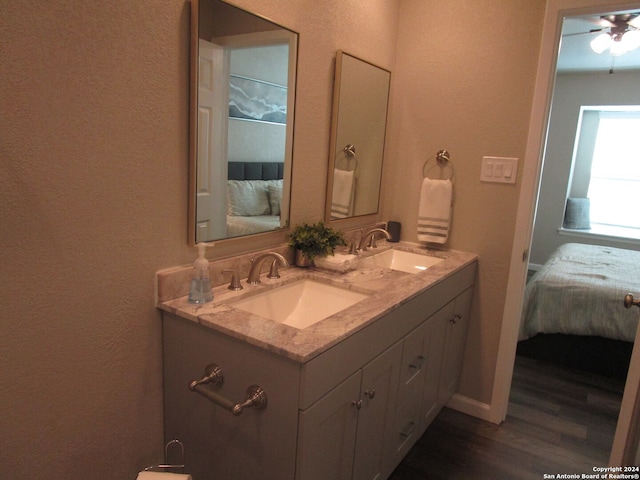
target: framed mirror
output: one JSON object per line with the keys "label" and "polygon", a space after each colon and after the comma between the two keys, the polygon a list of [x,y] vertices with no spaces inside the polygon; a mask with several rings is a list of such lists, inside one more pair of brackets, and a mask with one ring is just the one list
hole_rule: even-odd
{"label": "framed mirror", "polygon": [[387,70],[339,50],[336,59],[333,111],[325,218],[326,222],[354,217],[375,214],[379,212],[380,194],[391,73]]}
{"label": "framed mirror", "polygon": [[191,0],[191,93],[189,193],[189,243],[228,239],[288,228],[291,185],[291,175],[298,34],[273,22],[219,0]]}

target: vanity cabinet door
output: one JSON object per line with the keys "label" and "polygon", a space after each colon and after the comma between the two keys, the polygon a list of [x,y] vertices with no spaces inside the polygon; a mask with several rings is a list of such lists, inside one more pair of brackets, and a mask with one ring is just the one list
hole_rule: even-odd
{"label": "vanity cabinet door", "polygon": [[391,473],[390,435],[396,406],[399,373],[403,344],[399,342],[378,356],[307,409],[300,412],[297,480],[351,479],[364,480],[380,479]]}
{"label": "vanity cabinet door", "polygon": [[364,367],[360,395],[361,407],[359,411],[353,476],[353,480],[371,480],[384,478],[385,474],[390,473],[390,467],[392,459],[391,436],[396,407],[400,365],[402,356],[402,342],[398,342]]}
{"label": "vanity cabinet door", "polygon": [[324,480],[328,479],[343,480],[352,479],[354,452],[358,419],[358,402],[360,398],[360,389],[362,374],[359,370],[336,387],[306,410],[300,412],[296,480]]}
{"label": "vanity cabinet door", "polygon": [[443,404],[439,400],[439,394],[441,382],[441,374],[445,360],[445,344],[450,321],[454,317],[455,311],[455,300],[452,300],[433,315],[426,323],[426,334],[429,339],[429,349],[423,394],[421,431],[424,431],[430,424],[440,411]]}
{"label": "vanity cabinet door", "polygon": [[463,365],[471,302],[472,298],[472,288],[468,288],[455,299],[455,308],[452,316],[444,320],[445,327],[445,339],[439,391],[438,398],[438,402],[442,405],[446,404],[456,391],[458,386],[460,376]]}

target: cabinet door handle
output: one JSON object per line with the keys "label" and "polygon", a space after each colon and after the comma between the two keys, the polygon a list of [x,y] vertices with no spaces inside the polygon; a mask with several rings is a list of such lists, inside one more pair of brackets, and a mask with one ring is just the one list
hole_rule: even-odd
{"label": "cabinet door handle", "polygon": [[361,409],[362,405],[362,400],[360,399],[356,400],[354,400],[352,401],[352,405],[355,406],[356,409]]}
{"label": "cabinet door handle", "polygon": [[456,324],[460,319],[461,321],[462,317],[460,314],[455,314],[453,318],[451,319],[450,320],[451,323]]}
{"label": "cabinet door handle", "polygon": [[406,438],[407,437],[408,437],[414,432],[416,427],[416,423],[412,421],[410,421],[403,429],[400,433],[401,436]]}
{"label": "cabinet door handle", "polygon": [[409,368],[416,369],[421,369],[426,359],[426,357],[422,355],[420,355],[416,357],[416,359],[409,364]]}
{"label": "cabinet door handle", "polygon": [[364,395],[368,397],[369,399],[373,399],[375,397],[376,393],[375,389],[370,389],[372,390],[366,391],[365,390]]}
{"label": "cabinet door handle", "polygon": [[640,308],[640,300],[634,299],[634,296],[630,293],[629,293],[625,295],[624,300],[624,304],[625,308],[631,308],[632,306],[636,306]]}

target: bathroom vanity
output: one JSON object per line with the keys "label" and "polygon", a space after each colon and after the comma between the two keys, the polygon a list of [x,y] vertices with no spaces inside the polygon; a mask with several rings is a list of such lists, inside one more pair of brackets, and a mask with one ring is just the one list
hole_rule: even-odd
{"label": "bathroom vanity", "polygon": [[[165,419],[165,439],[180,439],[185,445],[185,467],[195,480],[256,478],[282,480],[387,478],[455,392],[462,365],[477,259],[475,255],[451,251],[437,253],[444,261],[415,274],[392,270],[371,269],[340,275],[290,267],[281,271],[281,279],[264,279],[262,283],[233,293],[225,285],[214,288],[215,301],[205,305],[188,305],[185,296],[158,303],[163,312]],[[301,330],[234,308],[234,301],[305,278],[364,293],[368,297]],[[237,416],[189,388],[190,383],[205,376],[205,366],[215,363],[225,377],[221,385],[200,385],[238,404],[246,400],[248,387],[257,385],[265,391],[266,403],[263,409],[246,408]]]}

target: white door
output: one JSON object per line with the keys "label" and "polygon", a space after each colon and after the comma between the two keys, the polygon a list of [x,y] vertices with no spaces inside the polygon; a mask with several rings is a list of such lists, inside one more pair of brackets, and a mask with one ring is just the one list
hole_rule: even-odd
{"label": "white door", "polygon": [[228,61],[225,49],[204,40],[200,39],[199,44],[198,87],[198,112],[196,206],[197,225],[196,230],[196,242],[226,237],[226,201],[219,201],[226,198],[227,158],[228,78]]}
{"label": "white door", "polygon": [[[640,328],[637,328],[636,335],[628,372],[619,416],[610,458],[609,466],[630,466],[639,464],[638,451],[640,436],[640,349]],[[636,474],[640,472],[636,471],[626,473]]]}

